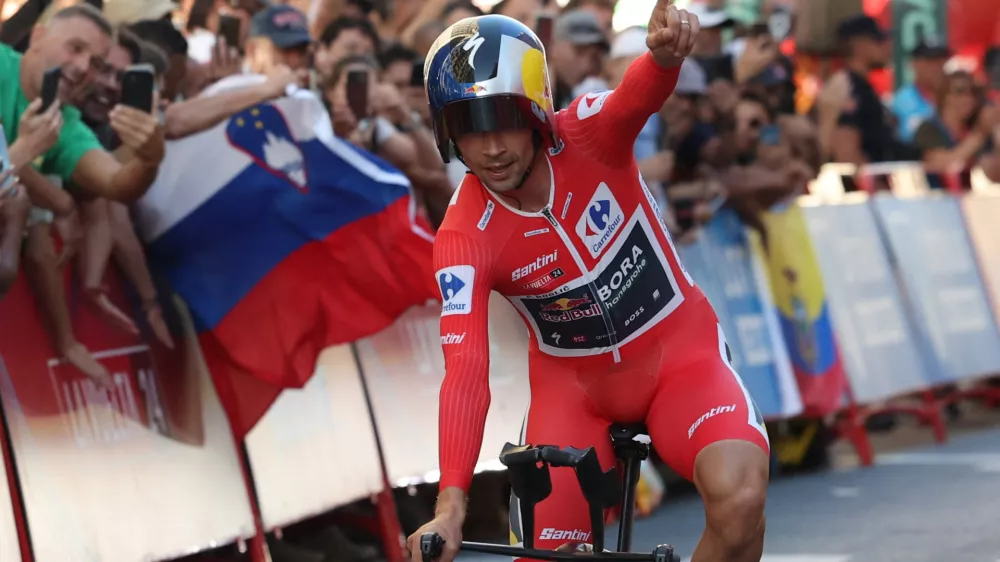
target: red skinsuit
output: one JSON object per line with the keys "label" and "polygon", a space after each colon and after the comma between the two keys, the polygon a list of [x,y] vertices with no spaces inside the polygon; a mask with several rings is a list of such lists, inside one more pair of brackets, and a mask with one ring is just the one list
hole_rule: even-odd
{"label": "red skinsuit", "polygon": [[[548,149],[549,203],[541,212],[519,212],[487,190],[474,174],[465,175],[436,237],[434,262],[444,301],[440,326],[447,371],[440,393],[440,487],[457,486],[467,491],[479,455],[489,402],[488,300],[491,290],[502,294],[519,310],[530,332],[529,361],[531,400],[522,443],[596,448],[606,470],[614,463],[608,430],[610,422],[646,422],[656,452],[678,473],[691,480],[695,456],[707,445],[723,439],[745,439],[769,450],[763,420],[730,363],[727,346],[712,307],[683,268],[654,201],[642,181],[633,154],[634,141],[651,114],[657,112],[676,85],[678,69],[663,69],[647,53],[632,64],[617,91],[583,96],[556,116],[558,135],[565,146]],[[587,506],[571,469],[554,469],[552,495],[536,507],[536,547],[555,548],[571,539],[586,542],[591,538]],[[514,534],[520,535],[515,513]]]}

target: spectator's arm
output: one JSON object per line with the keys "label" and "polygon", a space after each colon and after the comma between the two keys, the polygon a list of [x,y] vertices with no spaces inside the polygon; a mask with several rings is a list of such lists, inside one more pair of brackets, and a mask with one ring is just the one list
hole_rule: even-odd
{"label": "spectator's arm", "polygon": [[17,193],[5,197],[0,202],[0,299],[4,296],[14,283],[18,274],[24,230],[29,214],[30,206],[23,188],[19,188]]}
{"label": "spectator's arm", "polygon": [[957,167],[964,168],[967,163],[972,161],[983,148],[987,140],[986,136],[978,130],[971,131],[958,145],[951,147],[948,139],[938,126],[931,122],[926,121],[919,127],[914,135],[914,145],[921,151],[923,164],[929,173],[947,173]]}
{"label": "spectator's arm", "polygon": [[448,0],[425,0],[419,12],[415,15],[411,21],[407,23],[401,32],[399,38],[401,43],[412,47],[415,33],[423,24],[440,18]]}
{"label": "spectator's arm", "polygon": [[866,159],[861,147],[861,135],[859,130],[852,126],[835,124],[830,137],[830,144],[828,147],[829,160],[834,162],[849,163],[853,163],[859,165],[864,163]]}
{"label": "spectator's arm", "polygon": [[202,96],[172,104],[165,110],[166,139],[182,138],[208,129],[226,120],[234,114],[264,102],[284,95],[287,86],[300,77],[288,69],[281,69],[261,84],[226,92]]}
{"label": "spectator's arm", "polygon": [[71,181],[80,186],[92,195],[122,202],[129,203],[139,199],[153,182],[158,174],[159,162],[155,163],[135,158],[121,164],[109,153],[99,148],[87,152],[81,157],[72,174]]}
{"label": "spectator's arm", "polygon": [[435,228],[439,227],[453,192],[453,188],[431,132],[418,119],[414,119],[414,126],[406,133],[414,142],[416,148],[417,158],[416,166],[407,173],[413,183],[420,189],[432,223]]}
{"label": "spectator's arm", "polygon": [[71,195],[66,191],[55,186],[44,176],[32,166],[24,166],[19,173],[19,177],[27,192],[29,198],[34,206],[52,211],[57,216],[67,216],[75,209],[75,204]]}

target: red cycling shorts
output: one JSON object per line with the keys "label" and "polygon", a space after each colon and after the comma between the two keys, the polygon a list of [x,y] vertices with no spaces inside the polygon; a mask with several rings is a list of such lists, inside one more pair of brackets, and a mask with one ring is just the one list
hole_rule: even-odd
{"label": "red cycling shorts", "polygon": [[[675,472],[692,481],[696,456],[708,445],[723,440],[741,440],[755,443],[769,454],[769,444],[763,418],[732,365],[724,334],[708,301],[703,296],[676,311],[673,326],[681,326],[637,356],[610,368],[605,364],[590,370],[583,363],[533,354],[530,369],[531,402],[522,433],[522,443],[595,448],[605,471],[616,463],[609,434],[610,423],[646,423],[654,450]],[[566,468],[551,468],[552,494],[535,507],[535,548],[553,549],[568,542],[592,542],[588,508],[573,470]],[[511,542],[521,543],[523,535],[517,498],[511,496]]]}

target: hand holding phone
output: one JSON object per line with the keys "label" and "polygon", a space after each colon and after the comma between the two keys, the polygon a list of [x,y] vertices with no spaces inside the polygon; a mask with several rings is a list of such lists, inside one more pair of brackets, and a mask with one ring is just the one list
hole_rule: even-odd
{"label": "hand holding phone", "polygon": [[152,113],[155,88],[155,69],[147,63],[129,66],[122,76],[121,93],[120,103],[147,113]]}
{"label": "hand holding phone", "polygon": [[227,46],[239,49],[241,42],[241,20],[236,17],[222,14],[218,16],[218,30],[217,35],[225,40]]}
{"label": "hand holding phone", "polygon": [[356,119],[361,120],[369,117],[369,71],[353,70],[347,73],[346,81],[346,95],[348,104]]}

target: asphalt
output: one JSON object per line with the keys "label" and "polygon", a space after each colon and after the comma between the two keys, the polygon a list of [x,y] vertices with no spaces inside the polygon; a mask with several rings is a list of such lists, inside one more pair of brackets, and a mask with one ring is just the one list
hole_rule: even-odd
{"label": "asphalt", "polygon": [[[948,444],[933,444],[927,428],[905,427],[874,439],[878,457],[874,467],[856,467],[853,452],[843,443],[834,447],[835,468],[819,473],[774,479],[770,487],[766,512],[769,520],[763,562],[1000,562],[1000,416],[976,417],[964,427],[952,431]],[[645,552],[662,542],[673,544],[681,556],[690,557],[703,528],[703,511],[696,493],[683,489],[671,495],[652,516],[635,522],[633,551]],[[478,555],[463,556],[463,562],[488,562],[499,559]],[[609,542],[617,535],[614,527],[607,532]]]}

